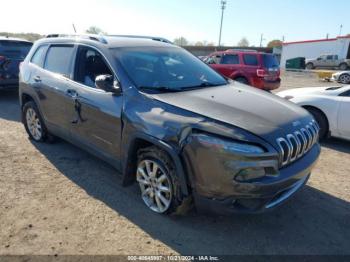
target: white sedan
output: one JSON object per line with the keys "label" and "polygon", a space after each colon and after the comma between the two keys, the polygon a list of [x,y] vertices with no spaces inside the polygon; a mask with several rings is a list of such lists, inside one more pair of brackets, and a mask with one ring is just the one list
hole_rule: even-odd
{"label": "white sedan", "polygon": [[337,82],[344,84],[350,84],[350,71],[341,71],[343,72],[338,72],[332,75],[332,76],[331,80]]}
{"label": "white sedan", "polygon": [[332,136],[350,140],[350,85],[342,87],[322,87],[300,88],[287,90],[277,93],[277,95],[297,104],[301,106],[310,112],[318,123],[320,127],[320,139],[324,138],[331,135]]}

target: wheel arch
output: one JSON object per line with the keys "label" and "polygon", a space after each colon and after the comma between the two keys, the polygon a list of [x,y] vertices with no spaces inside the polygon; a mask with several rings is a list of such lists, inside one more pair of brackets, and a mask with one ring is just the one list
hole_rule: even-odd
{"label": "wheel arch", "polygon": [[144,148],[151,146],[155,146],[167,153],[174,163],[180,184],[181,190],[184,196],[188,196],[189,194],[188,182],[183,165],[178,152],[171,146],[163,141],[151,136],[144,134],[139,133],[132,136],[126,146],[123,155],[125,156],[122,162],[122,168],[123,176],[122,180],[123,186],[127,186],[133,184],[136,180],[135,173],[136,175],[137,159],[137,150]]}
{"label": "wheel arch", "polygon": [[303,108],[307,110],[310,109],[315,110],[321,113],[325,119],[327,123],[328,131],[329,133],[330,131],[330,125],[329,120],[327,115],[324,111],[317,107],[312,105],[302,105]]}

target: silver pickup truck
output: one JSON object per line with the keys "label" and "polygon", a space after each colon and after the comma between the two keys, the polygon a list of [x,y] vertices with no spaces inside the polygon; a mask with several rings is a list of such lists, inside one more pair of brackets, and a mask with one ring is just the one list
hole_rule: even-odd
{"label": "silver pickup truck", "polygon": [[338,55],[323,55],[315,59],[306,59],[306,69],[310,69],[309,70],[317,68],[338,68],[341,70],[346,70],[349,66],[350,68],[350,59],[340,59],[339,60]]}

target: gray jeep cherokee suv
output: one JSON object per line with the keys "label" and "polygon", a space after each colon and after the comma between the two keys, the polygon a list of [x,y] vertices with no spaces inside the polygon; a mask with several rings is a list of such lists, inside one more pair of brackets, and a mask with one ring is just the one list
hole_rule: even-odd
{"label": "gray jeep cherokee suv", "polygon": [[159,213],[169,213],[177,211],[193,198],[196,208],[222,213],[245,212],[253,213],[268,210],[284,202],[307,182],[312,168],[320,153],[317,124],[307,111],[274,95],[225,79],[200,60],[181,48],[159,38],[116,36],[55,36],[36,42],[20,69],[20,102],[22,109],[22,121],[31,139],[37,142],[46,141],[57,136],[69,141],[104,159],[121,172],[124,186],[139,183],[142,201],[152,210]]}

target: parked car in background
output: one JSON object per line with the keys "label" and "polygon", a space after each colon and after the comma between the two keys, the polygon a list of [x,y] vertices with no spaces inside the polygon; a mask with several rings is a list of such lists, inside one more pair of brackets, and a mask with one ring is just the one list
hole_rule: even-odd
{"label": "parked car in background", "polygon": [[315,59],[306,59],[305,63],[306,65],[306,69],[310,69],[308,70],[319,68],[338,68],[341,70],[346,70],[349,66],[350,68],[350,59],[339,59],[338,55],[323,55]]}
{"label": "parked car in background", "polygon": [[317,88],[313,87],[309,88],[300,88],[283,91],[277,94],[278,95],[295,103],[303,107],[312,114],[320,127],[320,137],[321,139],[331,135],[332,136],[350,140],[350,85],[342,87],[321,87]]}
{"label": "parked car in background", "polygon": [[307,111],[277,96],[226,79],[188,52],[177,46],[152,39],[106,36],[74,36],[48,38],[37,41],[21,67],[19,93],[23,124],[30,138],[37,142],[46,141],[54,136],[59,136],[102,158],[121,171],[124,186],[137,182],[140,188],[140,198],[150,210],[159,213],[172,213],[180,209],[193,198],[197,208],[222,213],[244,212],[253,213],[269,210],[283,203],[297,192],[308,181],[312,169],[320,153],[317,124]]}
{"label": "parked car in background", "polygon": [[231,50],[216,52],[209,55],[205,62],[218,72],[226,77],[250,86],[265,90],[273,90],[279,88],[281,83],[280,74],[280,67],[277,58],[272,54],[265,53],[248,50]]}
{"label": "parked car in background", "polygon": [[343,72],[338,72],[333,74],[331,78],[332,81],[338,82],[344,84],[350,84],[350,71],[341,71]]}
{"label": "parked car in background", "polygon": [[4,37],[0,37],[0,89],[10,89],[18,87],[18,81],[19,67],[20,63],[24,60],[29,51],[32,46],[31,42],[21,39]]}

